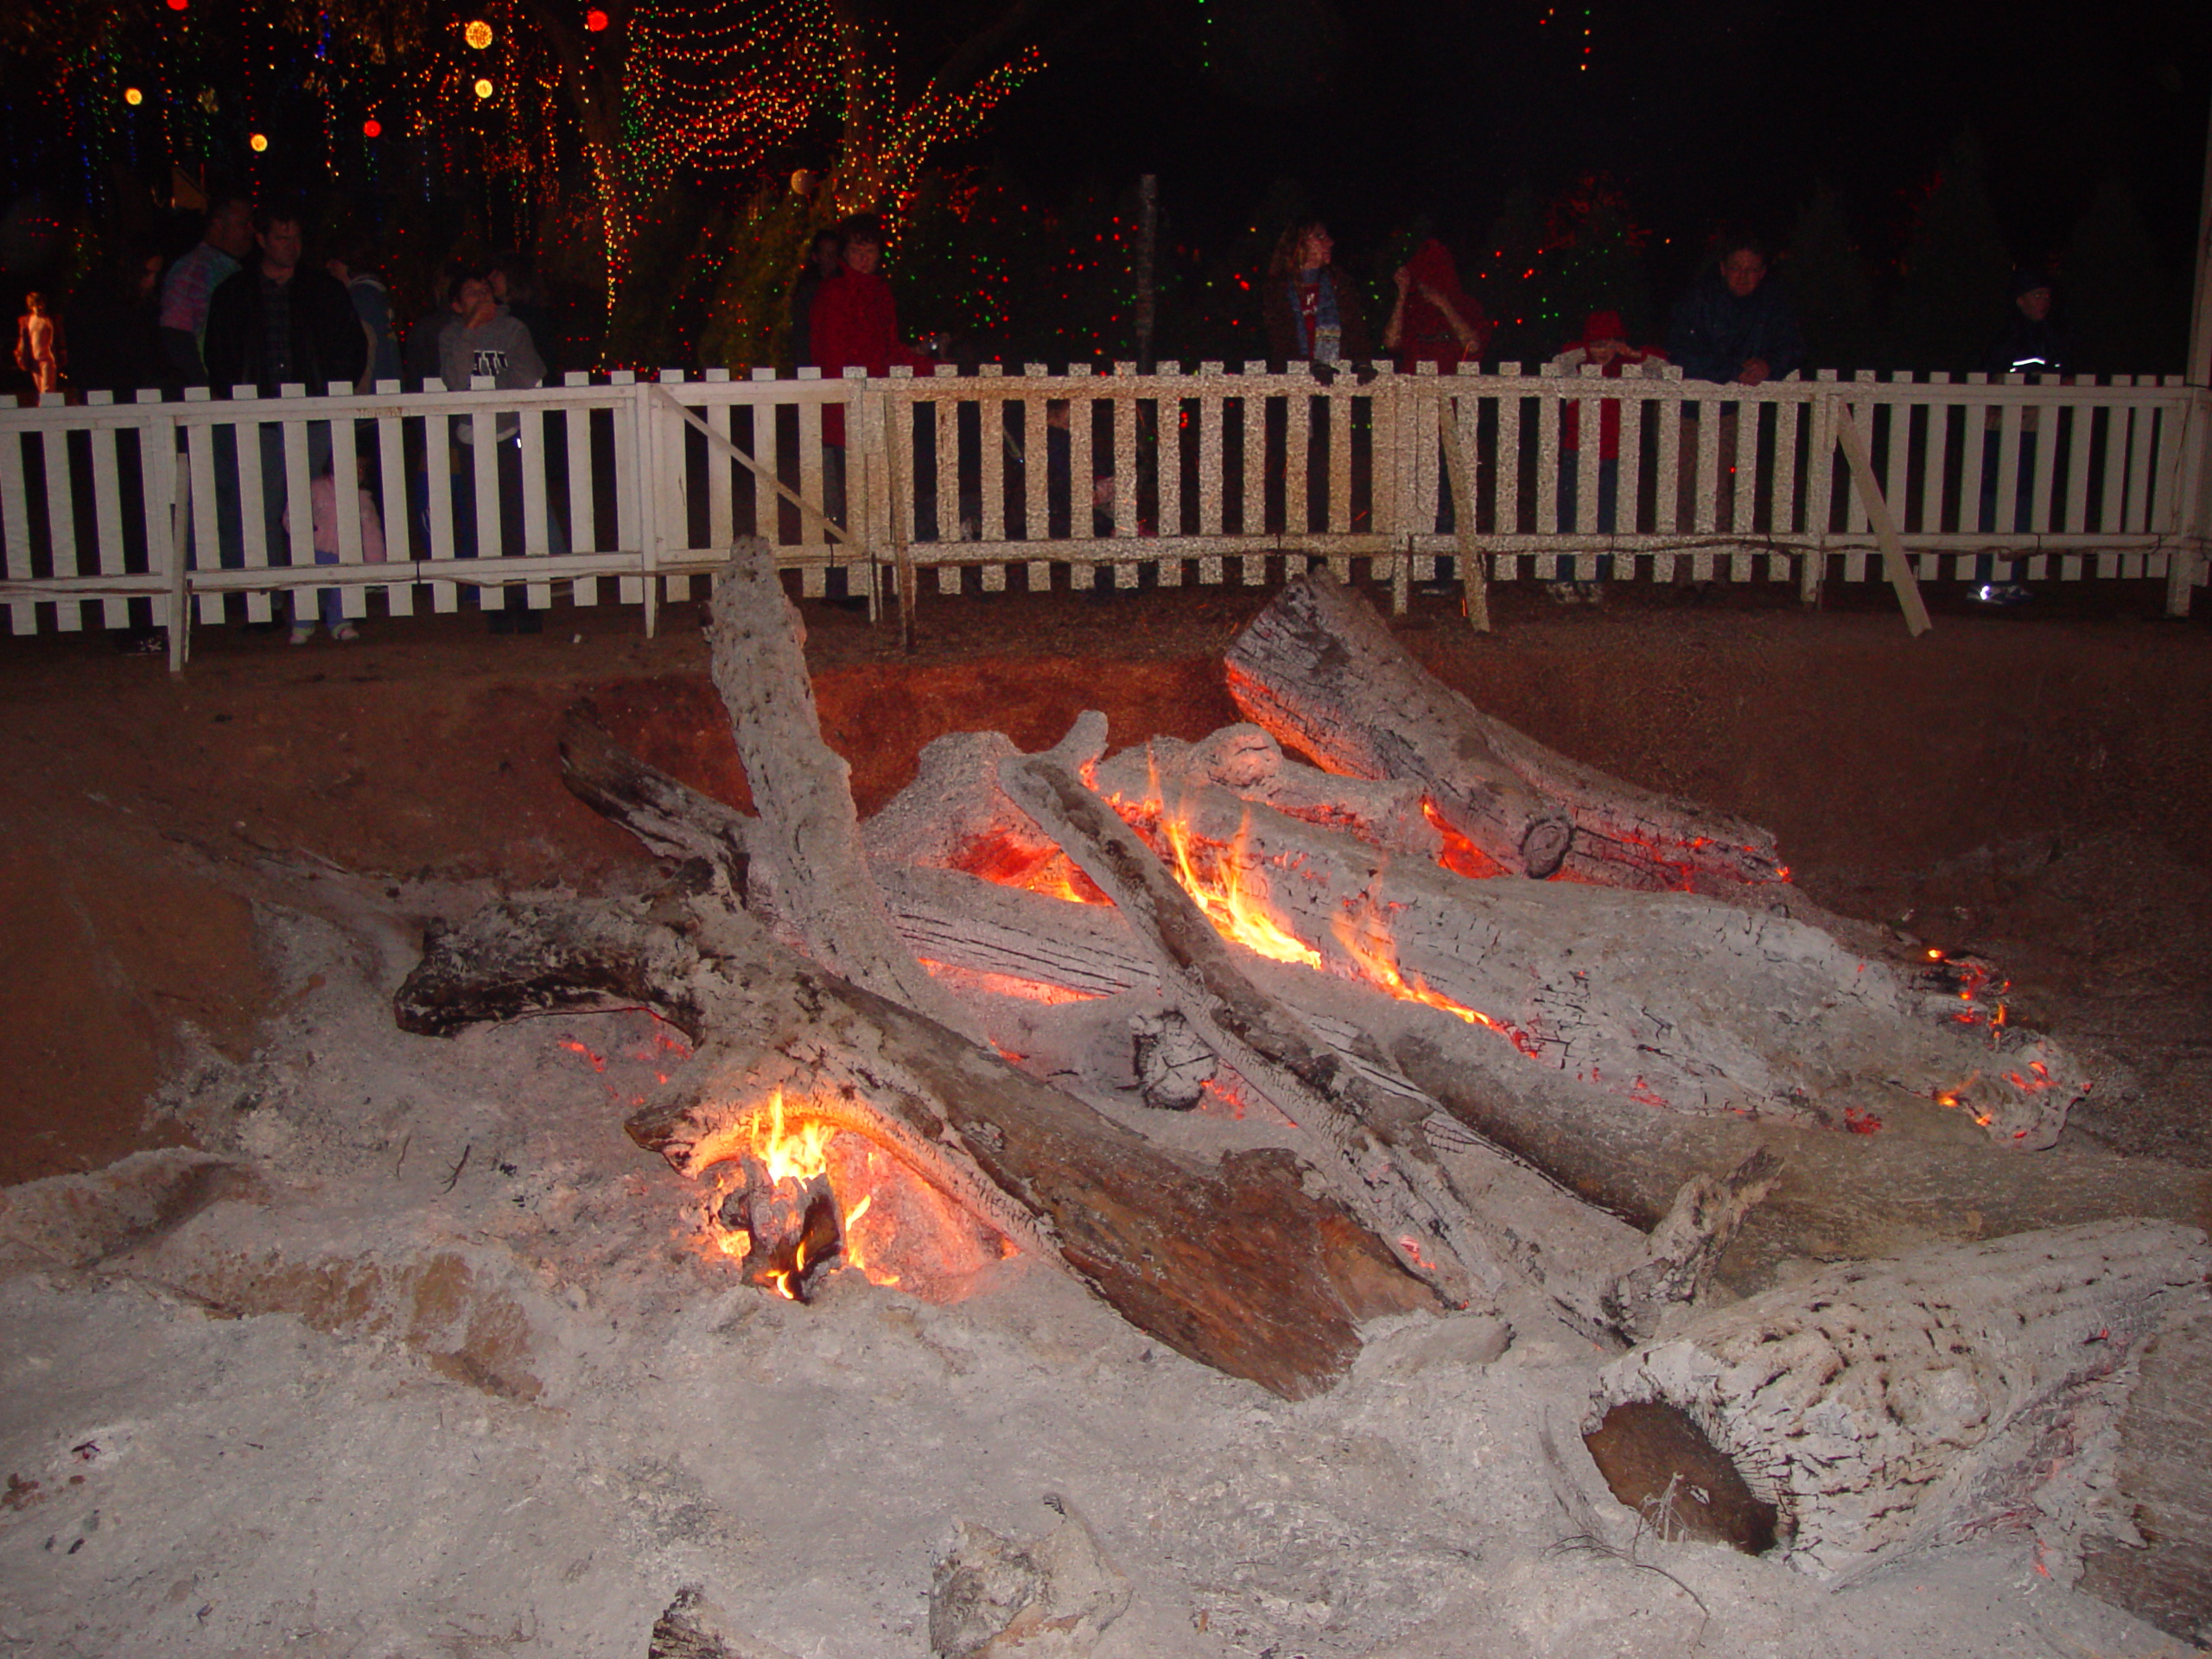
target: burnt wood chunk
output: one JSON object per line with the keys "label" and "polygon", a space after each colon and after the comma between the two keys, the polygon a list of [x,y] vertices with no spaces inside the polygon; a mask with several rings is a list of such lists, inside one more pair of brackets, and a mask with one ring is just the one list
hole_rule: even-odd
{"label": "burnt wood chunk", "polygon": [[654,1007],[701,1036],[700,1051],[628,1124],[632,1136],[693,1175],[743,1148],[747,1122],[777,1087],[806,1087],[810,1110],[872,1138],[979,1219],[1057,1258],[1132,1324],[1188,1357],[1294,1399],[1321,1392],[1344,1373],[1358,1351],[1360,1323],[1437,1304],[1341,1202],[1307,1192],[1306,1169],[1287,1151],[1235,1154],[1209,1169],[1173,1156],[925,1016],[832,975],[776,944],[743,912],[718,916],[684,936],[635,906],[572,902],[493,908],[435,936],[397,999],[409,1029],[444,1035],[504,1008],[580,1007],[615,998]]}
{"label": "burnt wood chunk", "polygon": [[1822,1579],[1864,1571],[1913,1549],[2026,1521],[2043,1541],[2068,1540],[2092,1529],[2091,1499],[2109,1479],[2113,1400],[2100,1384],[2126,1381],[2131,1350],[2177,1303],[2202,1301],[2212,1254],[2202,1230],[2168,1223],[2120,1221],[2018,1234],[1989,1244],[1935,1246],[1895,1259],[1827,1268],[1734,1305],[1696,1313],[1669,1336],[1630,1352],[1602,1372],[1584,1427],[1617,1495],[1660,1524],[1758,1548],[1764,1516],[1793,1566]]}
{"label": "burnt wood chunk", "polygon": [[1588,881],[1639,889],[1683,889],[1757,903],[1783,874],[1771,832],[1741,820],[1614,779],[1546,748],[1441,683],[1406,652],[1373,607],[1320,570],[1292,582],[1234,641],[1226,659],[1230,692],[1246,716],[1329,770],[1359,778],[1418,781],[1442,822],[1503,871],[1541,878],[1563,872]]}

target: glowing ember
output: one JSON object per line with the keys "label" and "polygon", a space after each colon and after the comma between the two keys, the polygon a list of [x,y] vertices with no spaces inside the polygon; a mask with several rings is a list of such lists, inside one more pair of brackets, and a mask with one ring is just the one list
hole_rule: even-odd
{"label": "glowing ember", "polygon": [[748,1281],[794,1300],[808,1301],[823,1277],[842,1264],[855,1268],[872,1283],[940,1301],[958,1299],[972,1274],[1012,1251],[1011,1245],[919,1179],[880,1143],[835,1120],[836,1114],[781,1090],[718,1139],[707,1161],[715,1183],[706,1206],[707,1226],[696,1243],[703,1255],[737,1263]]}
{"label": "glowing ember", "polygon": [[1503,874],[1503,868],[1478,848],[1473,842],[1446,823],[1438,811],[1433,800],[1424,796],[1421,809],[1427,822],[1438,830],[1444,842],[1437,861],[1444,869],[1470,879],[1486,880]]}

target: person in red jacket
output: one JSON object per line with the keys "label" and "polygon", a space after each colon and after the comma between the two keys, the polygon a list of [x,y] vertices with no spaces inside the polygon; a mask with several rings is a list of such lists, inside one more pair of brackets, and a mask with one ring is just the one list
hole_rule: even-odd
{"label": "person in red jacket", "polygon": [[[838,378],[848,368],[862,368],[872,377],[887,376],[893,366],[903,365],[925,375],[935,366],[930,356],[903,343],[899,339],[894,300],[889,283],[880,271],[884,238],[880,220],[872,214],[849,219],[841,228],[843,239],[842,268],[823,285],[814,302],[810,322],[814,356],[824,379]],[[832,404],[824,410],[824,442],[842,448],[845,441],[843,408]]]}
{"label": "person in red jacket", "polygon": [[[1603,378],[1620,378],[1627,370],[1666,360],[1656,348],[1635,348],[1627,342],[1624,323],[1618,312],[1608,310],[1590,314],[1580,336],[1548,366],[1565,376],[1579,376],[1586,366],[1596,366]],[[1620,399],[1606,398],[1598,404],[1598,480],[1595,530],[1608,536],[1616,531],[1622,411]],[[1580,402],[1567,403],[1562,412],[1560,437],[1561,474],[1559,498],[1559,529],[1570,531],[1575,529],[1583,434]],[[1594,602],[1601,592],[1595,583],[1560,582],[1549,584],[1554,599]],[[1599,557],[1598,575],[1600,582],[1611,578],[1611,556],[1607,553]]]}
{"label": "person in red jacket", "polygon": [[1478,302],[1463,291],[1452,255],[1441,241],[1430,237],[1393,276],[1398,296],[1382,336],[1385,348],[1395,353],[1398,371],[1412,374],[1421,362],[1434,362],[1440,373],[1452,373],[1461,361],[1477,361],[1484,355],[1491,327]]}

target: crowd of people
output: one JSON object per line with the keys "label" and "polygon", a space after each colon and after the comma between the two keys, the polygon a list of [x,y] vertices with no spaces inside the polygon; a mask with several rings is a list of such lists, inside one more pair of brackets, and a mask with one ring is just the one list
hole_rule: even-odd
{"label": "crowd of people", "polygon": [[[310,251],[301,208],[226,194],[209,202],[200,242],[166,267],[158,250],[133,245],[61,308],[33,292],[18,322],[16,362],[35,391],[207,388],[369,389],[380,380],[465,389],[484,378],[505,391],[537,386],[550,378],[550,341],[522,257],[448,270],[441,302],[401,329],[372,238],[351,229]],[[1338,265],[1327,223],[1307,218],[1282,232],[1261,285],[1261,313],[1272,358],[1284,364],[1373,360],[1377,348],[1402,372],[1449,372],[1484,358],[1494,328],[1440,239],[1422,238],[1392,273],[1390,308],[1375,336],[1363,288]],[[1803,365],[1804,340],[1785,287],[1770,276],[1769,251],[1754,235],[1723,236],[1711,261],[1675,307],[1663,341],[1632,342],[1620,308],[1592,310],[1550,363],[1560,374],[1608,377],[1669,361],[1694,380],[1754,388]],[[879,218],[863,214],[814,235],[791,289],[787,360],[832,378],[852,368],[882,376],[899,365],[927,374],[943,345],[901,338]],[[1585,442],[1596,445],[1594,527],[1611,534],[1619,515],[1620,401],[1601,398],[1589,423],[1576,402],[1563,410],[1557,529],[1576,528]],[[2069,358],[2047,275],[2024,270],[2014,281],[2013,309],[1986,354],[1988,372],[2064,375]],[[458,422],[440,454],[417,454],[405,508],[426,531],[434,490],[447,492],[459,556],[474,556],[480,536],[470,422]],[[291,548],[282,428],[260,425],[263,538],[272,562],[289,563]],[[308,428],[314,559],[336,562],[340,531],[329,422]],[[236,428],[218,429],[218,558],[228,568],[245,563]],[[482,505],[519,546],[519,416],[497,426],[499,503]],[[1068,412],[1065,403],[1051,407],[1043,436],[1056,535],[1067,535]],[[2020,528],[2037,438],[2031,423],[2020,438],[2020,499],[2000,512],[1993,464],[1986,468],[1978,523],[1983,530]],[[844,516],[844,410],[824,410],[825,505],[833,519]],[[1725,524],[1743,404],[1685,411],[1715,423]],[[320,623],[337,640],[356,637],[334,588],[291,623],[294,643],[309,642]],[[2006,569],[1986,562],[1975,593],[2000,604],[2025,596]],[[378,499],[361,493],[357,539],[371,559],[382,556]],[[1325,404],[1314,411],[1310,453],[1318,461],[1328,446]],[[536,619],[519,606],[493,616],[494,627],[530,629]],[[1601,589],[1590,582],[1552,585],[1561,600],[1593,600]],[[1007,444],[1015,467],[1025,463],[1027,435],[1010,427]],[[1445,490],[1437,528],[1452,529],[1453,492]],[[548,504],[551,537],[566,547],[558,504]],[[1110,516],[1113,503],[1093,497],[1094,512]]]}
{"label": "crowd of people", "polygon": [[[368,391],[380,380],[466,390],[482,378],[507,391],[541,385],[549,375],[543,315],[532,304],[529,262],[510,254],[481,269],[455,265],[447,274],[442,302],[403,329],[397,325],[375,241],[353,228],[310,251],[305,214],[298,204],[225,195],[209,202],[199,242],[166,266],[157,249],[135,245],[86,284],[59,316],[35,293],[19,324],[16,361],[39,392],[105,391],[124,400],[141,391],[207,387],[220,397],[245,387],[274,397],[287,385]],[[312,546],[293,547],[283,427],[270,422],[251,429],[260,453],[258,516],[270,563],[337,563],[342,531],[332,449],[352,429],[316,421],[307,427]],[[406,510],[426,533],[433,491],[442,487],[450,502],[457,556],[474,557],[480,538],[470,422],[454,422],[448,442],[415,443],[404,505],[363,489],[353,508],[364,558],[383,561],[383,511]],[[244,566],[248,529],[238,458],[239,429],[215,430],[216,560],[226,569]],[[518,416],[499,423],[499,503],[483,503],[483,515],[499,518],[509,545],[520,546]],[[291,619],[289,639],[305,645],[321,627],[341,643],[359,635],[334,588]],[[494,629],[530,632],[537,621],[512,587]],[[564,540],[557,513],[548,513],[554,539]],[[156,648],[151,631],[138,631],[138,640]]]}

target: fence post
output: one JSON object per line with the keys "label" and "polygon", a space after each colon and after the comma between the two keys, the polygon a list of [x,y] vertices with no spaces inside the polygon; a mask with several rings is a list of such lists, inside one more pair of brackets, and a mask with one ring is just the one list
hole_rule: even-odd
{"label": "fence post", "polygon": [[1806,608],[1818,608],[1825,587],[1829,531],[1832,458],[1836,444],[1833,416],[1834,395],[1817,388],[1809,401],[1809,424],[1805,489],[1805,509],[1810,546],[1803,555],[1800,572],[1800,600]]}
{"label": "fence post", "polygon": [[2208,544],[2212,543],[2212,489],[2208,489],[2208,477],[2212,477],[2212,390],[2192,386],[2184,391],[2180,412],[2181,435],[2176,446],[2177,474],[2176,528],[2179,531],[2169,557],[2165,611],[2168,617],[2186,618],[2190,613],[2194,591],[2206,563]]}
{"label": "fence post", "polygon": [[650,485],[656,474],[658,446],[652,381],[640,378],[632,381],[627,400],[632,427],[633,469],[628,490],[635,502],[640,536],[641,600],[646,638],[656,638],[659,592],[658,576],[662,505]]}
{"label": "fence post", "polygon": [[[189,634],[192,605],[188,558],[192,510],[190,469],[178,465],[179,426],[172,417],[157,429],[141,434],[141,458],[151,458],[147,523],[149,533],[149,569],[160,568],[168,582],[168,668],[173,676],[181,676],[189,659]],[[152,533],[162,521],[161,505],[165,499],[169,505],[165,540]]]}

